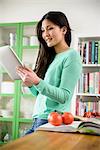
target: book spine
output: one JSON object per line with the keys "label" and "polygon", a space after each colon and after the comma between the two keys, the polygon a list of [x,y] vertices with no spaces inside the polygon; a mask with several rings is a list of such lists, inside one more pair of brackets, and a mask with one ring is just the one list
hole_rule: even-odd
{"label": "book spine", "polygon": [[94,89],[94,73],[89,73],[89,93],[93,94],[95,92]]}
{"label": "book spine", "polygon": [[100,71],[99,73],[99,95],[100,93]]}
{"label": "book spine", "polygon": [[92,41],[89,41],[89,64],[93,63],[92,62],[92,57],[91,59],[92,51]]}
{"label": "book spine", "polygon": [[98,41],[98,64],[100,64],[100,41]]}
{"label": "book spine", "polygon": [[86,42],[86,64],[90,63],[89,62],[89,42]]}
{"label": "book spine", "polygon": [[95,54],[94,57],[95,55],[94,61],[95,59],[95,64],[98,64],[98,41],[95,41]]}
{"label": "book spine", "polygon": [[79,113],[79,98],[77,96],[76,103],[76,114],[78,117]]}
{"label": "book spine", "polygon": [[95,72],[95,94],[99,94],[99,72]]}
{"label": "book spine", "polygon": [[85,108],[84,104],[80,99],[79,106],[79,116],[84,116]]}
{"label": "book spine", "polygon": [[83,63],[86,64],[86,43],[84,41],[83,50]]}
{"label": "book spine", "polygon": [[95,55],[94,57],[95,53],[95,41],[92,41],[92,50],[91,54],[92,52],[91,57],[91,63],[94,64],[95,63],[94,59]]}

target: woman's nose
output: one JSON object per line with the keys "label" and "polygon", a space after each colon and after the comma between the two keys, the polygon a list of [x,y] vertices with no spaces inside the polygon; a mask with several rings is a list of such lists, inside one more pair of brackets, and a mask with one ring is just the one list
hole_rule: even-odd
{"label": "woman's nose", "polygon": [[44,32],[44,36],[47,37],[49,36],[49,32],[47,30]]}

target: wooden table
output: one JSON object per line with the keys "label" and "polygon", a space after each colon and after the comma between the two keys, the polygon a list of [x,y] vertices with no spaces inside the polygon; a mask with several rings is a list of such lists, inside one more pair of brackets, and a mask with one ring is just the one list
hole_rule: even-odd
{"label": "wooden table", "polygon": [[99,136],[89,135],[80,134],[74,133],[75,134],[69,133],[62,133],[52,132],[42,131],[38,131],[36,132],[31,134],[18,139],[5,145],[0,148],[0,150],[100,150],[100,138]]}

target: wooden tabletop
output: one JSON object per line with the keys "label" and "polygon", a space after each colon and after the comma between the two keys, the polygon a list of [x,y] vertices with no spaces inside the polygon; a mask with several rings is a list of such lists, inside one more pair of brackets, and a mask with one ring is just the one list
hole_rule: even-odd
{"label": "wooden tabletop", "polygon": [[80,134],[74,133],[60,133],[54,132],[42,131],[38,131],[36,132],[31,134],[18,139],[5,145],[1,147],[0,146],[0,150],[100,150],[100,138],[99,136],[89,135]]}

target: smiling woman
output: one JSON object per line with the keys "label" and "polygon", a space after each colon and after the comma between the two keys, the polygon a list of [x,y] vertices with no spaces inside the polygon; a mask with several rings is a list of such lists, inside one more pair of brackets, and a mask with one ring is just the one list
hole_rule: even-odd
{"label": "smiling woman", "polygon": [[53,23],[47,19],[45,19],[42,23],[42,36],[43,38],[46,42],[48,46],[49,47],[50,47],[54,46],[56,53],[60,52],[61,49],[61,52],[63,47],[63,51],[64,50],[68,49],[68,46],[65,41],[64,37],[65,33],[66,35],[67,29],[65,26],[61,28]]}
{"label": "smiling woman", "polygon": [[37,28],[37,34],[40,46],[39,47],[39,51],[34,71],[29,68],[25,67],[27,66],[21,67],[22,66],[17,67],[17,72],[20,76],[24,84],[29,87],[29,88],[33,95],[37,96],[35,107],[34,106],[33,118],[35,118],[35,122],[33,122],[32,128],[25,134],[29,134],[35,131],[37,127],[48,122],[48,116],[50,113],[55,111],[60,112],[70,112],[71,101],[73,94],[75,86],[80,76],[82,69],[82,65],[80,56],[78,52],[72,48],[70,48],[71,38],[71,29],[68,22],[67,18],[64,13],[56,11],[51,11],[46,14],[43,17],[38,23]]}

